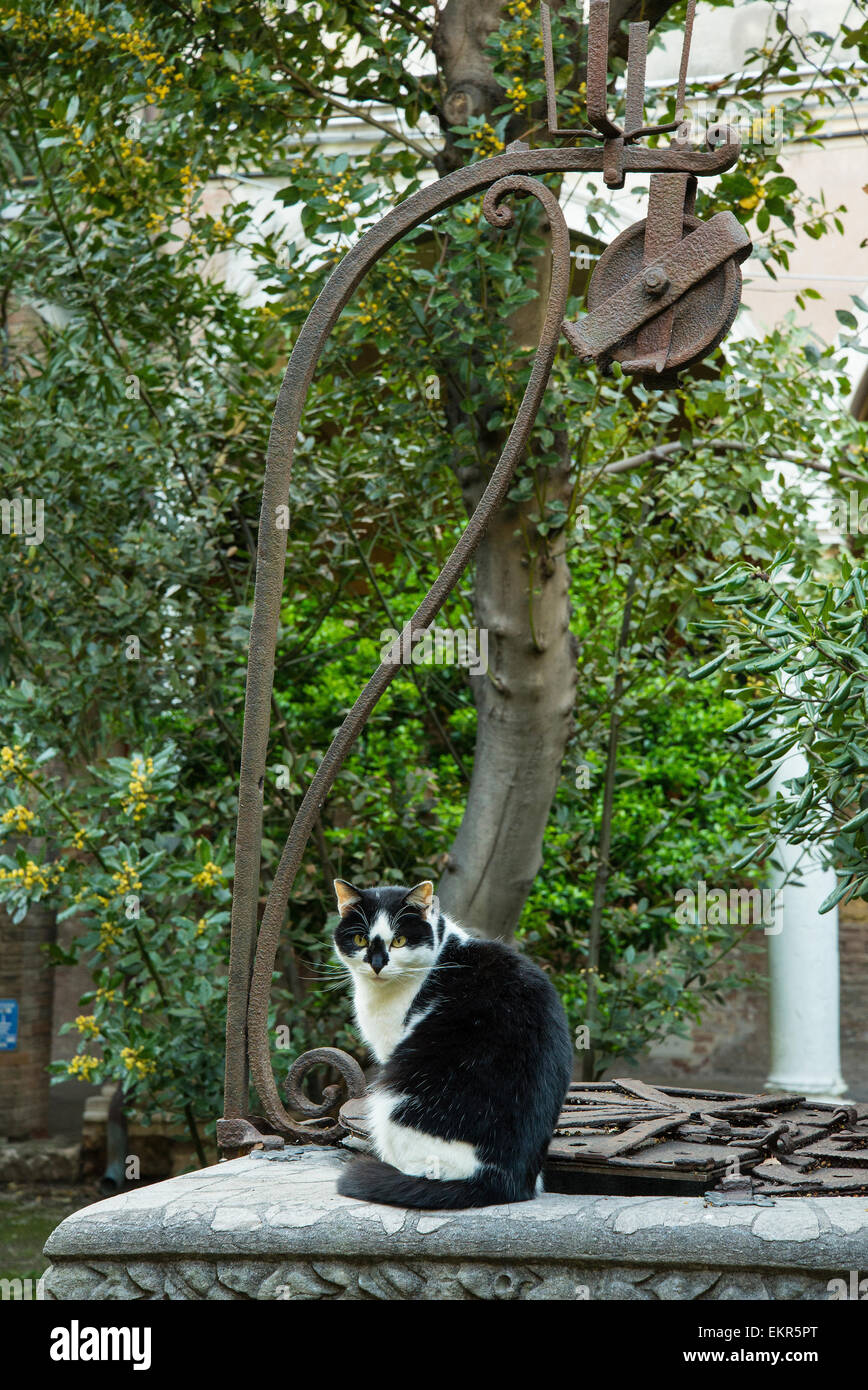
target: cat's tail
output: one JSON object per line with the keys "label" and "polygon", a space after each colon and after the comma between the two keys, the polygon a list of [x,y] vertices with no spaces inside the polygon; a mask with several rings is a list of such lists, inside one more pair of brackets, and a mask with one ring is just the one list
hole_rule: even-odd
{"label": "cat's tail", "polygon": [[405,1174],[391,1165],[370,1156],[354,1160],[344,1168],[338,1179],[337,1190],[342,1195],[371,1202],[410,1208],[433,1209],[456,1209],[480,1207],[527,1199],[534,1195],[534,1191],[520,1193],[508,1175],[493,1167],[484,1167],[471,1178],[459,1180],[439,1180]]}

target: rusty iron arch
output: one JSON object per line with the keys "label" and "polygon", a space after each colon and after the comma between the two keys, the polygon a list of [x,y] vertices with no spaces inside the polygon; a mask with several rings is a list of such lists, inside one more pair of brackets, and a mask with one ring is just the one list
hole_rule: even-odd
{"label": "rusty iron arch", "polygon": [[[702,151],[677,138],[666,149],[637,145],[639,137],[675,130],[678,123],[643,126],[646,23],[630,25],[625,130],[610,119],[605,103],[609,0],[590,0],[588,42],[588,131],[558,131],[549,8],[541,6],[550,135],[592,137],[593,146],[532,148],[517,140],[501,154],[460,169],[411,195],[367,231],[333,271],[297,337],[278,396],[268,446],[258,538],[255,592],[250,637],[239,793],[228,990],[224,1116],[218,1123],[218,1141],[225,1154],[239,1153],[258,1143],[281,1146],[282,1135],[328,1143],[343,1130],[334,1118],[340,1089],[331,1086],[318,1104],[304,1097],[301,1081],[315,1066],[336,1066],[348,1097],[362,1095],[365,1081],[357,1063],[336,1049],[318,1049],[297,1060],[288,1079],[288,1099],[304,1119],[294,1119],[281,1099],[272,1068],[267,1026],[270,987],[289,897],[315,821],[347,757],[378,700],[401,668],[405,639],[427,630],[470,562],[492,515],[503,503],[525,449],[546,387],[562,331],[579,358],[604,364],[616,359],[637,375],[665,380],[666,369],[688,367],[725,334],[739,302],[741,280],[738,264],[752,247],[735,215],[724,211],[701,224],[692,215],[696,177],[726,171],[739,159],[739,141],[725,129]],[[287,536],[285,524],[295,444],[307,394],[327,340],[340,315],[372,266],[403,236],[437,214],[477,193],[483,193],[482,212],[492,227],[509,228],[515,219],[506,199],[518,193],[538,199],[552,230],[552,273],[543,328],[525,391],[506,443],[483,494],[443,569],[346,716],[310,783],[289,832],[257,932],[263,806],[277,636],[283,592]],[[601,172],[608,187],[622,187],[628,172],[652,176],[648,218],[613,243],[596,268],[589,293],[590,312],[574,324],[564,322],[571,272],[569,231],[557,197],[539,176],[571,172]],[[248,1119],[250,1079],[254,1083],[272,1133],[264,1137]],[[695,0],[690,0],[678,90],[682,102]]]}

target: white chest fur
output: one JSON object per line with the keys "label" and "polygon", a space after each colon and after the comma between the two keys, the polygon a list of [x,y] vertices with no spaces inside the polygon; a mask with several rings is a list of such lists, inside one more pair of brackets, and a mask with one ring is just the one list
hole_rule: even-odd
{"label": "white chest fur", "polygon": [[354,994],[355,1013],[359,1029],[378,1062],[384,1064],[407,1030],[403,1027],[405,1015],[426,976],[420,972],[408,978],[397,978],[393,980],[356,978]]}

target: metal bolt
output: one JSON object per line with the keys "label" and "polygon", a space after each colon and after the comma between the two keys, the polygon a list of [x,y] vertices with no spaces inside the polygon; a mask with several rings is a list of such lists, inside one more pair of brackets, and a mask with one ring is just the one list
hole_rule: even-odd
{"label": "metal bolt", "polygon": [[661,295],[667,291],[670,285],[670,281],[661,267],[657,266],[646,270],[643,275],[643,283],[647,291],[654,295]]}

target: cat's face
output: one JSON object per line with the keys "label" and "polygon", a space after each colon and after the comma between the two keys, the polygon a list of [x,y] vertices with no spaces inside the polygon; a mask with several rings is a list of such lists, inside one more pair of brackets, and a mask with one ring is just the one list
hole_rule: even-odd
{"label": "cat's face", "polygon": [[412,975],[421,982],[421,973],[433,965],[437,954],[432,920],[436,919],[432,882],[426,881],[411,889],[387,887],[358,889],[342,880],[334,880],[340,920],[334,936],[335,949],[339,958],[358,978],[385,983]]}

